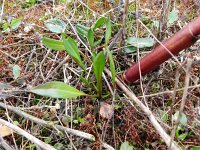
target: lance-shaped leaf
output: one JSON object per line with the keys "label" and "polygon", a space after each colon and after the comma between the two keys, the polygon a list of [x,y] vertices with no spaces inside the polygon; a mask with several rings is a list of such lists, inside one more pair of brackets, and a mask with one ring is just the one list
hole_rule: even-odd
{"label": "lance-shaped leaf", "polygon": [[98,19],[94,25],[91,26],[93,27],[91,27],[93,31],[98,28],[104,25],[105,19],[106,18],[102,17]]}
{"label": "lance-shaped leaf", "polygon": [[70,37],[66,38],[68,39],[63,39],[64,45],[67,52],[74,60],[83,70],[86,70],[85,66],[81,59],[78,47],[76,42]]}
{"label": "lance-shaped leaf", "polygon": [[89,29],[87,37],[89,43],[92,50],[93,50],[94,46],[94,31],[93,33],[92,29]]}
{"label": "lance-shaped leaf", "polygon": [[105,39],[105,43],[107,46],[111,37],[111,22],[109,17],[106,21],[106,28]]}
{"label": "lance-shaped leaf", "polygon": [[100,97],[102,93],[102,75],[105,65],[105,57],[103,51],[99,53],[98,53],[96,57],[95,56],[93,64],[94,72],[97,82],[97,86],[99,94]]}
{"label": "lance-shaped leaf", "polygon": [[49,82],[35,87],[30,90],[33,93],[43,96],[55,98],[75,98],[79,96],[86,95],[85,93],[76,89],[75,88],[68,85],[62,82],[56,81],[51,81],[53,82]]}
{"label": "lance-shaped leaf", "polygon": [[88,32],[90,28],[87,27],[83,25],[79,24],[76,25],[76,29],[78,33],[78,34],[84,37],[87,37]]}
{"label": "lance-shaped leaf", "polygon": [[129,45],[140,48],[152,47],[153,46],[155,42],[153,38],[143,38],[129,37],[128,39],[127,37],[126,44],[127,45]]}
{"label": "lance-shaped leaf", "polygon": [[64,44],[63,41],[51,39],[52,38],[43,37],[42,40],[43,45],[50,49],[55,50],[65,50]]}
{"label": "lance-shaped leaf", "polygon": [[61,33],[65,31],[67,25],[66,24],[66,23],[59,19],[55,18],[50,18],[52,19],[48,19],[45,23],[45,26],[52,32],[57,33]]}
{"label": "lance-shaped leaf", "polygon": [[110,65],[110,69],[112,77],[112,82],[114,83],[115,82],[116,74],[114,61],[113,56],[111,52],[107,46],[106,50],[108,54]]}

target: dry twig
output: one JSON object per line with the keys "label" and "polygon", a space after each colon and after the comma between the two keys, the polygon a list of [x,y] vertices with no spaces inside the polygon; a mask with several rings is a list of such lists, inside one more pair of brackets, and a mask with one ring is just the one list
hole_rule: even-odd
{"label": "dry twig", "polygon": [[8,108],[7,109],[19,115],[40,125],[46,126],[51,128],[55,128],[64,132],[66,132],[83,138],[86,139],[93,141],[95,141],[95,137],[93,135],[80,131],[73,129],[67,128],[60,125],[56,125],[55,123],[55,125],[51,124],[47,121],[45,121],[43,120],[26,113],[15,107],[9,105],[3,104],[5,103],[0,102],[0,107],[4,108],[4,109]]}
{"label": "dry twig", "polygon": [[48,144],[47,144],[40,140],[35,137],[22,129],[15,125],[14,125],[11,123],[0,118],[0,123],[7,126],[18,133],[19,134],[26,137],[28,139],[32,142],[39,146],[45,150],[56,150],[55,148]]}
{"label": "dry twig", "polygon": [[[170,146],[171,138],[162,127],[158,122],[152,112],[139,100],[133,92],[126,88],[124,84],[119,80],[116,77],[116,80],[115,80],[117,84],[120,88],[120,89],[124,91],[124,93],[133,101],[129,101],[129,103],[133,106],[135,105],[131,102],[134,101],[146,115],[149,119],[151,123],[162,138],[168,147]],[[171,144],[171,150],[178,150],[181,148],[173,141]],[[111,76],[111,74],[109,70],[107,69],[105,69],[106,73],[110,76]]]}
{"label": "dry twig", "polygon": [[169,148],[173,147],[172,146],[172,142],[175,136],[175,133],[177,128],[180,123],[181,118],[183,111],[186,101],[186,100],[188,89],[190,78],[190,70],[192,63],[192,59],[189,58],[188,61],[186,70],[185,85],[182,98],[181,104],[178,117],[175,123],[175,125],[171,133],[171,137],[170,146]]}

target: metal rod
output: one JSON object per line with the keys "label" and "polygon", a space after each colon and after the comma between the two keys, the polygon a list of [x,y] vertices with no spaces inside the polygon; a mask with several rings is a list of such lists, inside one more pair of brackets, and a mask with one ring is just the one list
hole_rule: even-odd
{"label": "metal rod", "polygon": [[[140,77],[140,72],[138,72],[141,70],[141,75],[145,75],[149,73],[151,71],[156,68],[164,62],[170,58],[174,55],[176,55],[181,51],[186,48],[190,47],[192,45],[198,40],[198,36],[200,33],[200,16],[199,16],[191,22],[178,32],[168,39],[163,42],[143,58],[140,61],[140,63],[139,62],[135,64],[127,70],[124,74],[124,78],[126,82],[131,83],[139,79]],[[139,69],[139,63],[140,65],[140,70]]]}

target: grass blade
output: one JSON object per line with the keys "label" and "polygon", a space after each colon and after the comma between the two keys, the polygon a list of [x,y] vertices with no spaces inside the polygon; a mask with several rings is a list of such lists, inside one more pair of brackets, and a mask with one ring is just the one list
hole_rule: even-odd
{"label": "grass blade", "polygon": [[110,48],[106,48],[106,50],[108,54],[110,65],[110,69],[112,77],[112,82],[114,85],[115,82],[116,74],[114,61],[113,56],[110,50],[108,49]]}
{"label": "grass blade", "polygon": [[111,37],[111,22],[109,17],[106,21],[106,29],[105,38],[105,42],[106,46],[107,46]]}
{"label": "grass blade", "polygon": [[99,53],[98,53],[96,57],[95,56],[93,64],[94,72],[97,82],[97,85],[99,97],[101,97],[102,93],[102,75],[105,65],[105,57],[103,51]]}
{"label": "grass blade", "polygon": [[92,29],[89,29],[87,37],[89,43],[92,51],[93,51],[94,47],[94,31],[93,33]]}

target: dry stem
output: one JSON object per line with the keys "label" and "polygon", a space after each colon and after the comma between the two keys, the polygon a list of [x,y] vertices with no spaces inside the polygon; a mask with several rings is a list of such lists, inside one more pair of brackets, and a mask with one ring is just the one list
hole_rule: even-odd
{"label": "dry stem", "polygon": [[[131,102],[134,101],[146,115],[149,119],[151,123],[157,131],[164,141],[169,148],[170,145],[171,137],[170,137],[158,122],[152,112],[139,100],[133,92],[126,88],[124,84],[119,80],[116,77],[116,80],[115,80],[117,84],[132,101],[129,101],[129,103],[133,106],[135,105]],[[171,150],[178,150],[181,148],[173,141],[171,144]],[[111,76],[111,74],[109,70],[107,69],[105,69],[106,73],[110,76]]]}
{"label": "dry stem", "polygon": [[190,70],[192,63],[192,59],[189,58],[188,60],[186,72],[185,83],[185,85],[182,98],[181,104],[178,117],[175,123],[175,125],[171,133],[171,137],[170,146],[169,148],[171,149],[171,145],[173,144],[171,144],[175,136],[175,133],[177,128],[180,123],[181,118],[183,111],[186,101],[186,100],[188,89],[190,78]]}
{"label": "dry stem", "polygon": [[35,137],[22,129],[15,125],[14,125],[11,123],[0,118],[0,123],[7,126],[8,127],[15,131],[19,134],[26,137],[28,139],[32,142],[39,146],[45,150],[56,150],[55,148],[48,144],[47,144],[40,140]]}
{"label": "dry stem", "polygon": [[47,121],[45,121],[43,120],[26,113],[15,107],[8,105],[3,104],[5,103],[0,102],[0,107],[4,108],[5,110],[6,108],[11,111],[12,111],[20,116],[21,116],[36,123],[40,125],[46,126],[51,128],[55,128],[62,131],[78,136],[92,141],[95,141],[95,137],[93,135],[80,131],[73,129],[67,128],[60,125],[57,125],[51,124]]}

